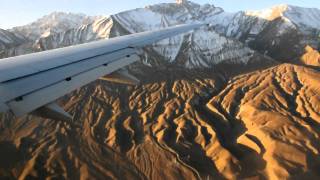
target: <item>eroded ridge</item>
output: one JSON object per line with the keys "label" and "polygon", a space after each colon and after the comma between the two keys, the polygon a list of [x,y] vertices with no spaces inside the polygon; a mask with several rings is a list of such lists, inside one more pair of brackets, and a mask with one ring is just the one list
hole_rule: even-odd
{"label": "eroded ridge", "polygon": [[60,100],[66,110],[73,114],[75,122],[71,125],[56,121],[41,119],[32,116],[22,119],[13,119],[8,113],[0,118],[0,149],[1,153],[0,170],[1,176],[15,178],[103,179],[107,177],[111,179],[197,179],[240,179],[244,178],[275,179],[308,177],[317,178],[320,161],[319,156],[319,109],[319,88],[320,76],[318,71],[294,65],[286,64],[234,77],[227,83],[227,78],[210,70],[193,70],[176,67],[157,68],[138,65],[132,67],[130,71],[143,81],[140,86],[131,86],[114,84],[99,80],[70,94]]}
{"label": "eroded ridge", "polygon": [[319,86],[320,82],[320,76],[319,72],[308,68],[288,64],[284,64],[273,68],[236,77],[231,80],[223,91],[213,98],[207,105],[211,112],[217,116],[223,122],[230,126],[231,132],[236,126],[232,126],[235,122],[243,124],[245,130],[240,136],[236,138],[236,144],[245,146],[256,152],[259,156],[266,163],[261,172],[266,177],[272,179],[295,178],[307,177],[310,178],[319,178],[320,159],[319,152],[320,145],[319,140],[320,124],[320,90]]}
{"label": "eroded ridge", "polygon": [[60,102],[70,113],[74,114],[74,124],[70,125],[50,120],[45,120],[30,116],[25,119],[14,119],[8,115],[2,116],[1,121],[0,131],[1,142],[8,142],[1,146],[4,152],[2,154],[8,157],[8,161],[14,157],[19,157],[10,166],[0,165],[0,174],[5,177],[23,178],[79,178],[102,179],[106,177],[113,179],[178,179],[223,178],[237,171],[232,163],[233,159],[232,155],[220,145],[216,138],[216,133],[206,118],[205,120],[194,107],[198,105],[205,105],[206,100],[219,89],[225,82],[224,78],[210,71],[187,70],[183,68],[149,68],[144,66],[135,74],[142,80],[142,84],[138,86],[132,86],[113,84],[103,81],[98,81],[76,91],[64,98]]}

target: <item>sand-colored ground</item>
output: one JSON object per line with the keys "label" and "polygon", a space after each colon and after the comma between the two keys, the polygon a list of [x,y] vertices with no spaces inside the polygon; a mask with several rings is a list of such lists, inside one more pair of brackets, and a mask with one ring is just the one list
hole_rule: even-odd
{"label": "sand-colored ground", "polygon": [[0,119],[0,176],[14,179],[43,178],[54,179],[234,179],[251,178],[256,179],[319,178],[320,160],[319,151],[320,113],[320,73],[314,69],[286,64],[234,77],[230,81],[220,71],[192,70],[177,68],[158,68],[138,67],[139,71],[133,72],[143,83],[138,86],[129,86],[110,83],[99,80],[61,99],[60,103],[71,113],[75,114],[75,123],[69,124],[30,116],[23,119],[15,119],[6,114]]}
{"label": "sand-colored ground", "polygon": [[[311,69],[287,64],[284,64],[277,67],[236,77],[228,83],[228,86],[217,96],[212,99],[207,105],[220,121],[226,122],[230,132],[224,132],[226,137],[237,132],[240,126],[241,131],[234,140],[235,145],[244,155],[249,154],[249,160],[244,157],[245,161],[252,161],[256,163],[248,163],[254,168],[259,166],[258,172],[266,177],[270,179],[302,178],[315,179],[319,179],[320,160],[319,151],[320,145],[319,140],[320,124],[320,108],[319,104],[320,96],[320,76],[319,72]],[[256,154],[251,156],[249,152]]]}

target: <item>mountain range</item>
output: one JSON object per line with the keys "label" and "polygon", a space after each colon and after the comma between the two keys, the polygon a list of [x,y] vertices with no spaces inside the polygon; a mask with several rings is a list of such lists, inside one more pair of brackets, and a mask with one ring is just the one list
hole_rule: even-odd
{"label": "mountain range", "polygon": [[122,85],[98,80],[58,100],[61,105],[74,116],[73,124],[30,116],[17,119],[9,113],[0,115],[0,171],[0,177],[15,179],[179,179],[319,179],[320,157],[319,153],[320,145],[320,75],[319,71],[320,61],[320,10],[315,8],[305,8],[288,5],[281,5],[258,11],[243,11],[232,13],[210,4],[200,5],[189,1],[181,0],[174,3],[164,3],[131,10],[108,16],[88,16],[81,14],[54,12],[30,24],[6,30],[0,29],[0,57],[2,58],[63,47],[181,24],[200,22],[208,23],[210,27],[205,27],[195,31],[158,42],[143,49],[140,62],[131,65],[126,69],[141,81],[141,85],[133,86]]}

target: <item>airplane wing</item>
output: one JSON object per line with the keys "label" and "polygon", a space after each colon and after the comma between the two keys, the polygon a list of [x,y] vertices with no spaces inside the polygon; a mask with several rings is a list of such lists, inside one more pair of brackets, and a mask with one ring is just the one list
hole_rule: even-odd
{"label": "airplane wing", "polygon": [[110,75],[110,78],[121,78],[128,82],[138,82],[135,78],[124,72],[121,68],[139,60],[137,53],[137,49],[160,40],[183,33],[202,26],[204,24],[192,24],[190,25],[181,25],[154,31],[150,31],[123,36],[69,47],[62,48],[36,53],[8,58],[0,60],[0,112],[4,112],[11,111],[16,117],[20,117],[26,114],[31,113],[47,118],[70,121],[72,117],[54,102],[58,98],[99,78],[106,75]]}

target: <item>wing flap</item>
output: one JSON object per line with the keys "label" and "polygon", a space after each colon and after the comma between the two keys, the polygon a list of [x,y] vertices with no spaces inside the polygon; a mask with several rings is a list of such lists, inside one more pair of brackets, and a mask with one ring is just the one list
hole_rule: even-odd
{"label": "wing flap", "polygon": [[103,80],[118,83],[132,85],[138,85],[140,83],[139,79],[138,79],[134,76],[130,74],[129,73],[128,71],[124,69],[121,69],[117,71],[103,77],[102,77],[98,79]]}
{"label": "wing flap", "polygon": [[57,120],[61,120],[67,122],[71,122],[73,118],[72,117],[72,116],[65,111],[65,110],[55,103],[51,103],[41,107],[33,112],[32,114],[45,118],[55,119]]}

